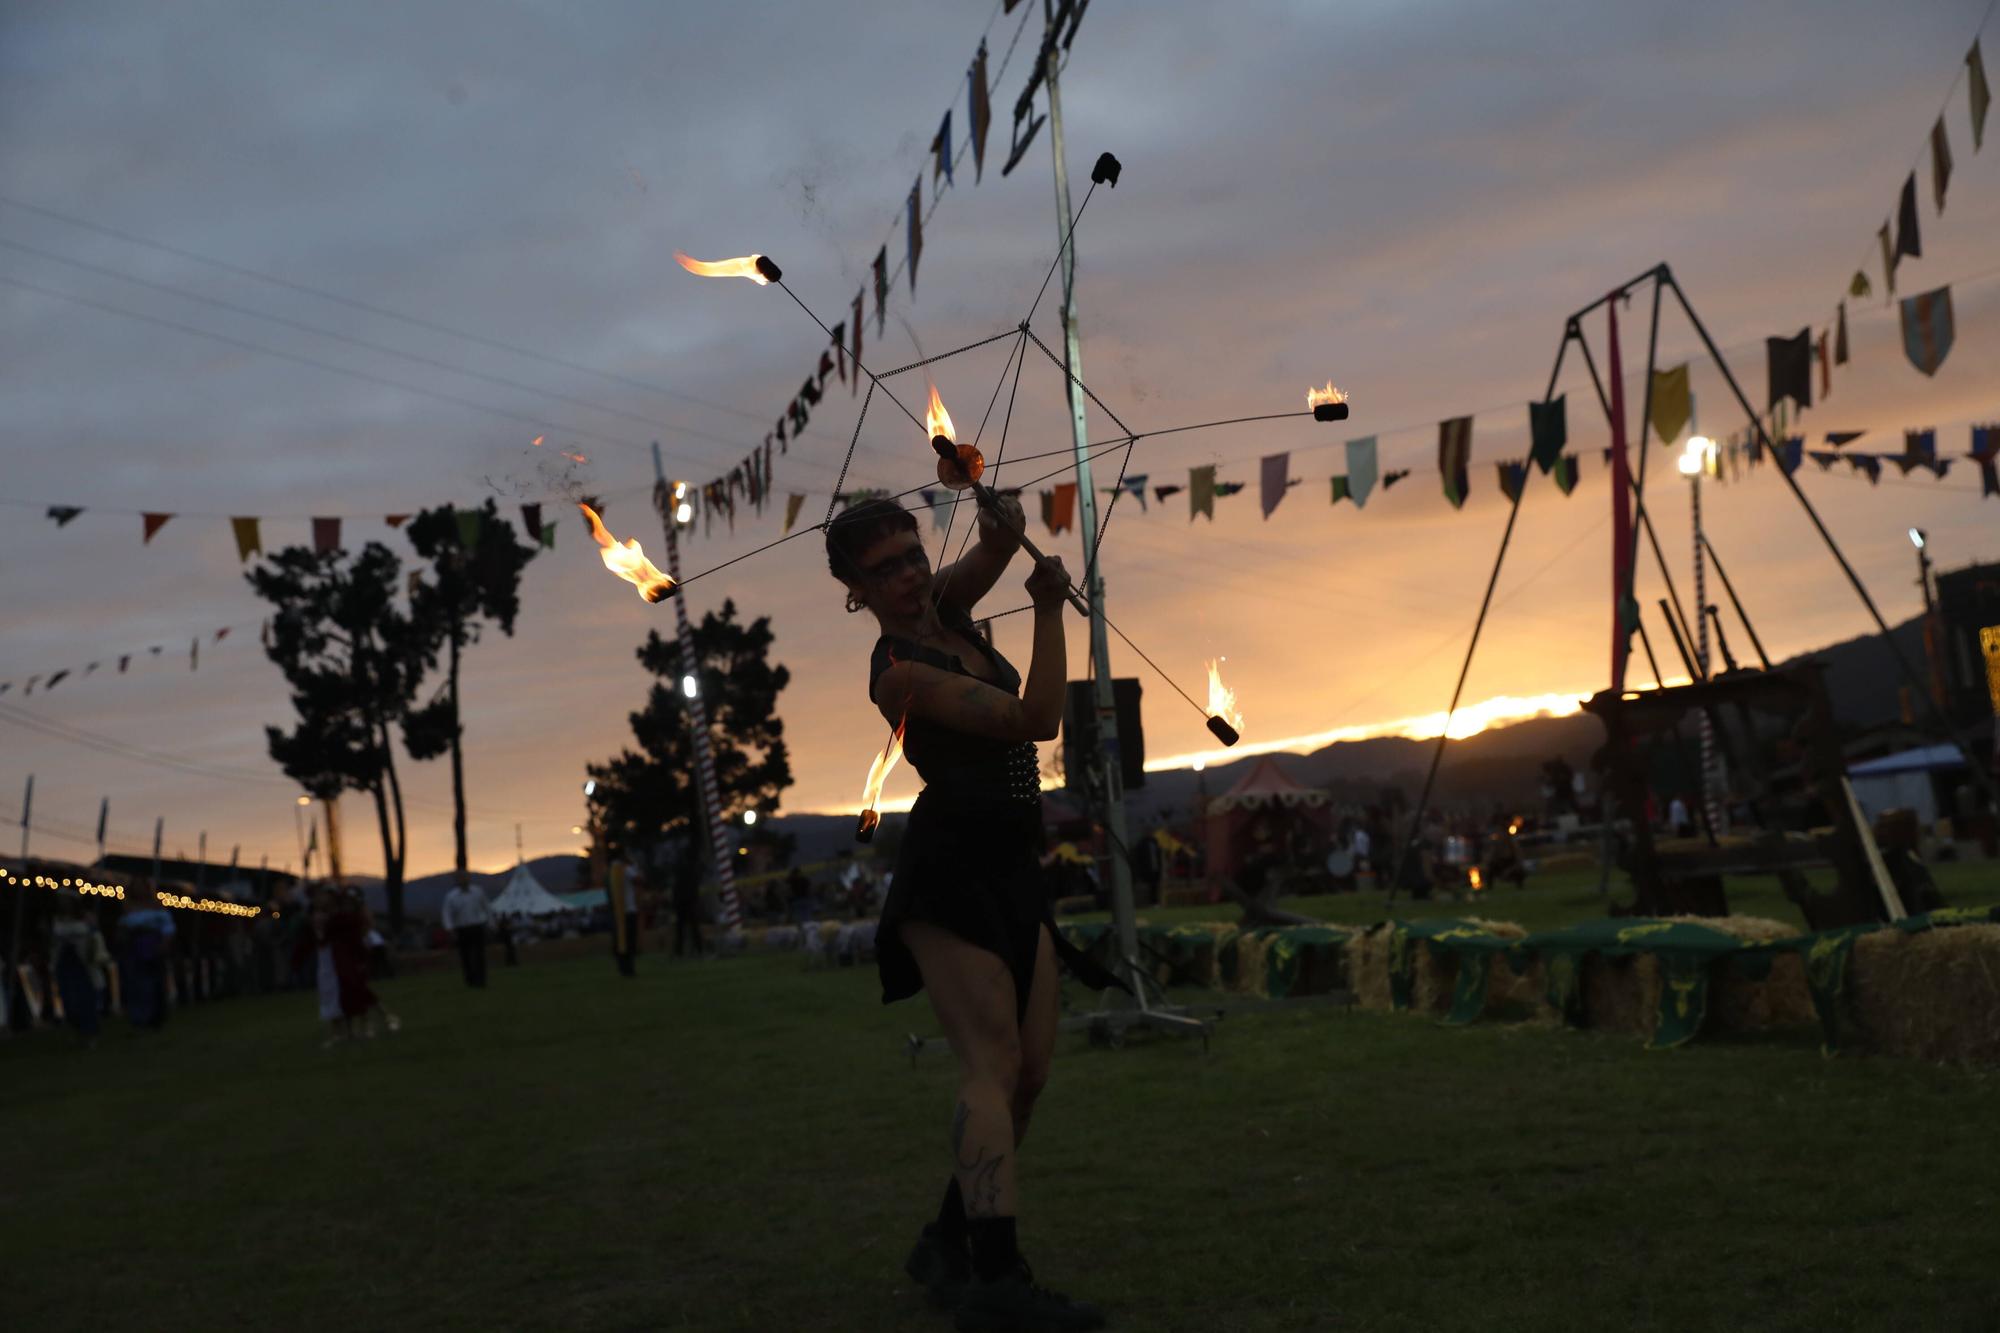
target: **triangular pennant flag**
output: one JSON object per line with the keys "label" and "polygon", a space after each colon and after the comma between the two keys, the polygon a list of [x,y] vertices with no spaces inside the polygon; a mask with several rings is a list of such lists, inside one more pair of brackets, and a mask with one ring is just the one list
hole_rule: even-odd
{"label": "triangular pennant flag", "polygon": [[1971,456],[1981,469],[1982,487],[1982,498],[2000,494],[2000,475],[1996,475],[1995,455],[2000,455],[2000,428],[1992,425],[1974,425],[1971,432],[1972,440]]}
{"label": "triangular pennant flag", "polygon": [[1041,520],[1052,535],[1056,532],[1054,516],[1054,493],[1049,490],[1041,490],[1039,494]]}
{"label": "triangular pennant flag", "polygon": [[1968,69],[1969,105],[1975,152],[1979,151],[1983,143],[1983,128],[1991,99],[1979,43],[1976,39],[1966,58]]}
{"label": "triangular pennant flag", "polygon": [[1896,226],[1895,253],[1898,259],[1905,256],[1916,258],[1922,255],[1918,215],[1915,174],[1913,170],[1906,180],[1899,199]]}
{"label": "triangular pennant flag", "polygon": [[1901,322],[1906,354],[1913,365],[1928,376],[1934,376],[1948,355],[1953,343],[1955,330],[1950,288],[1948,286],[1901,300]]}
{"label": "triangular pennant flag", "polygon": [[190,671],[198,670],[199,644],[199,640],[198,636],[191,640],[190,661]]}
{"label": "triangular pennant flag", "polygon": [[1903,457],[1911,460],[1911,466],[1921,465],[1929,467],[1937,460],[1935,431],[1931,429],[1910,429],[1905,431],[1905,448]]}
{"label": "triangular pennant flag", "polygon": [[312,519],[313,549],[316,554],[332,554],[341,548],[341,519],[337,517],[316,517]]}
{"label": "triangular pennant flag", "polygon": [[216,630],[214,634],[214,641],[218,643],[227,638],[231,631],[231,627],[223,627]]}
{"label": "triangular pennant flag", "polygon": [[174,515],[167,513],[144,513],[142,517],[143,529],[142,544],[149,544],[152,538]]}
{"label": "triangular pennant flag", "polygon": [[863,376],[861,352],[863,344],[864,312],[865,290],[857,290],[852,313],[853,339],[851,355],[855,368],[855,372],[850,382],[850,390],[851,396],[856,393]]}
{"label": "triangular pennant flag", "polygon": [[44,687],[45,691],[52,690],[63,680],[67,678],[70,673],[68,669],[62,669],[51,675]]}
{"label": "triangular pennant flag", "polygon": [[1804,439],[1800,436],[1793,436],[1784,440],[1778,451],[1778,462],[1783,471],[1788,475],[1794,473],[1803,461]]}
{"label": "triangular pennant flag", "polygon": [[1863,270],[1857,270],[1850,281],[1848,292],[1850,297],[1861,298],[1869,296],[1872,292],[1872,284]]}
{"label": "triangular pennant flag", "polygon": [[158,656],[163,653],[163,645],[153,645],[148,648],[151,655]]}
{"label": "triangular pennant flag", "polygon": [[1331,503],[1337,505],[1340,501],[1351,497],[1349,477],[1344,475],[1333,475],[1331,479]]}
{"label": "triangular pennant flag", "polygon": [[1575,454],[1564,454],[1558,458],[1552,470],[1553,481],[1565,496],[1569,495],[1575,487],[1578,476],[1578,463]]}
{"label": "triangular pennant flag", "polygon": [[[835,358],[835,366],[839,379],[844,383],[848,382],[847,367],[846,323],[844,320],[833,328],[831,340],[834,346]],[[825,358],[823,354],[822,362],[824,366]],[[822,387],[825,378],[822,374]]]}
{"label": "triangular pennant flag", "polygon": [[118,659],[118,674],[126,674],[131,659],[130,655],[121,655]]}
{"label": "triangular pennant flag", "polygon": [[1815,354],[1820,373],[1820,397],[1823,402],[1830,393],[1829,333],[1823,330],[1815,340]]}
{"label": "triangular pennant flag", "polygon": [[798,515],[806,496],[800,493],[792,493],[788,495],[784,522],[783,533],[788,534],[792,531]]}
{"label": "triangular pennant flag", "polygon": [[1890,224],[1886,221],[1878,231],[1878,238],[1881,249],[1885,272],[1885,301],[1893,297],[1895,289],[1895,272],[1897,261]]}
{"label": "triangular pennant flag", "polygon": [[1839,304],[1837,318],[1834,352],[1834,361],[1836,365],[1846,365],[1849,359],[1849,348],[1845,305],[1844,301]]}
{"label": "triangular pennant flag", "polygon": [[531,542],[540,543],[542,529],[541,508],[540,503],[522,503],[521,510],[524,530]]}
{"label": "triangular pennant flag", "polygon": [[1381,486],[1386,491],[1410,475],[1410,469],[1402,469],[1386,472],[1381,479]]}
{"label": "triangular pennant flag", "polygon": [[921,177],[913,185],[908,200],[907,248],[907,262],[911,296],[915,296],[918,264],[922,247]]}
{"label": "triangular pennant flag", "polygon": [[1497,467],[1500,489],[1510,502],[1518,503],[1524,490],[1528,465],[1525,460],[1497,462]]}
{"label": "triangular pennant flag", "polygon": [[1155,500],[1163,503],[1169,498],[1182,492],[1185,488],[1178,484],[1162,484],[1154,487]]}
{"label": "triangular pennant flag", "polygon": [[1840,460],[1841,456],[1838,452],[1830,450],[1815,450],[1809,452],[1808,456],[1824,471],[1830,470],[1834,464]]}
{"label": "triangular pennant flag", "polygon": [[1199,514],[1205,514],[1213,521],[1216,489],[1216,466],[1209,465],[1190,469],[1190,520]]}
{"label": "triangular pennant flag", "polygon": [[886,297],[888,289],[886,263],[886,243],[878,251],[873,264],[873,272],[878,338],[883,335],[886,318]]}
{"label": "triangular pennant flag", "polygon": [[1774,408],[1787,397],[1793,398],[1801,409],[1812,406],[1810,329],[1806,328],[1791,337],[1767,337],[1768,387],[1767,407]]}
{"label": "triangular pennant flag", "polygon": [[1677,439],[1691,417],[1692,407],[1688,364],[1684,363],[1667,370],[1653,372],[1652,381],[1651,424],[1663,444],[1670,444]]}
{"label": "triangular pennant flag", "polygon": [[1566,424],[1566,395],[1558,395],[1555,399],[1545,402],[1530,402],[1529,407],[1531,439],[1531,458],[1544,474],[1549,473],[1567,445]]}
{"label": "triangular pennant flag", "polygon": [[385,522],[392,529],[398,529],[413,516],[407,513],[385,515]]}
{"label": "triangular pennant flag", "polygon": [[938,131],[930,148],[934,156],[933,177],[934,185],[941,172],[948,186],[955,184],[953,177],[951,129],[952,109],[947,108]]}
{"label": "triangular pennant flag", "polygon": [[1945,477],[1949,468],[1954,460],[1947,458],[1933,460],[1929,465],[1935,476],[1941,480]]}
{"label": "triangular pennant flag", "polygon": [[262,553],[260,528],[260,519],[256,517],[232,517],[230,521],[241,562],[247,562],[252,555]]}
{"label": "triangular pennant flag", "polygon": [[83,507],[58,505],[47,507],[46,516],[55,521],[58,528],[65,526],[84,511]]}
{"label": "triangular pennant flag", "polygon": [[1879,484],[1881,456],[1873,454],[1858,453],[1846,455],[1850,465],[1857,473],[1865,473],[1873,484]]}
{"label": "triangular pennant flag", "polygon": [[541,547],[546,550],[553,550],[555,545],[556,524],[553,518],[542,522],[539,538]]}
{"label": "triangular pennant flag", "polygon": [[983,38],[968,74],[969,90],[969,129],[975,161],[975,182],[982,180],[984,147],[991,118],[987,72],[987,49]]}
{"label": "triangular pennant flag", "polygon": [[1149,474],[1138,474],[1126,478],[1123,483],[1123,489],[1131,494],[1140,506],[1142,513],[1147,512],[1146,484]]}
{"label": "triangular pennant flag", "polygon": [[0,695],[6,694],[11,688],[12,682],[0,682]]}
{"label": "triangular pennant flag", "polygon": [[1226,498],[1241,492],[1245,487],[1247,483],[1231,481],[1218,481],[1215,486],[1215,495],[1220,498]]}
{"label": "triangular pennant flag", "polygon": [[1934,207],[1939,214],[1943,212],[1948,184],[1953,164],[1943,118],[1941,114],[1934,124],[1930,139],[1933,174]]}
{"label": "triangular pennant flag", "polygon": [[1828,431],[1825,437],[1826,443],[1838,449],[1865,435],[1866,431]]}
{"label": "triangular pennant flag", "polygon": [[1266,520],[1282,500],[1287,489],[1287,480],[1289,472],[1289,452],[1283,452],[1263,457],[1260,463],[1260,474],[1262,515]]}
{"label": "triangular pennant flag", "polygon": [[[482,510],[456,510],[454,514],[461,547],[468,551],[476,551],[482,535],[484,514]],[[592,508],[598,510],[601,518],[602,511],[600,506],[593,502]]]}
{"label": "triangular pennant flag", "polygon": [[1454,508],[1461,508],[1469,492],[1468,472],[1472,417],[1466,416],[1440,422],[1438,454],[1443,493]]}
{"label": "triangular pennant flag", "polygon": [[1345,442],[1348,492],[1357,507],[1363,507],[1375,486],[1378,475],[1377,440],[1375,435]]}
{"label": "triangular pennant flag", "polygon": [[1058,485],[1055,489],[1053,498],[1051,531],[1057,533],[1073,528],[1078,488],[1077,482],[1066,482]]}

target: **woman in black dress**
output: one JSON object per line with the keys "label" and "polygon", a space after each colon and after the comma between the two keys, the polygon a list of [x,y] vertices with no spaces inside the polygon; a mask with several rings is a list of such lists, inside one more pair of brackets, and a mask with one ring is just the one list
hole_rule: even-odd
{"label": "woman in black dress", "polygon": [[933,575],[915,518],[892,500],[856,504],[827,527],[830,569],[848,588],[847,610],[872,612],[882,628],[870,666],[870,696],[889,727],[904,723],[904,753],[925,783],[908,821],[875,941],[885,1004],[925,991],[960,1067],[959,1091],[951,1125],[952,1176],[937,1221],[926,1227],[905,1268],[938,1302],[957,1308],[959,1329],[1094,1329],[1104,1324],[1097,1308],[1036,1286],[1016,1247],[1015,1159],[1035,1101],[1047,1081],[1058,1021],[1057,960],[1093,987],[1117,983],[1058,937],[1039,873],[1042,834],[1036,742],[1055,739],[1061,719],[1066,672],[1063,609],[1067,579],[1059,560],[1050,559],[1026,580],[1034,605],[1034,650],[1026,681],[975,629],[969,610],[998,580],[1019,544],[1020,506],[1009,497],[1004,519],[982,512],[977,542],[956,564]]}

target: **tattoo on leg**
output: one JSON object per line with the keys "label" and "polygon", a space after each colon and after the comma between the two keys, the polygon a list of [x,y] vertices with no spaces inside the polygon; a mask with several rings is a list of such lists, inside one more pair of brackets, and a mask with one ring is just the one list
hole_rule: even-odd
{"label": "tattoo on leg", "polygon": [[988,1160],[982,1152],[971,1165],[965,1168],[967,1182],[961,1186],[965,1197],[965,1207],[968,1218],[998,1216],[999,1186],[998,1173],[1006,1154],[996,1154]]}

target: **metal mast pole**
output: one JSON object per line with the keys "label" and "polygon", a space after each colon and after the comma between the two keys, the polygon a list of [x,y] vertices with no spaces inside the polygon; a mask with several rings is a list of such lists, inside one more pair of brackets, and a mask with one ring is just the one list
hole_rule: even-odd
{"label": "metal mast pole", "polygon": [[[1048,42],[1044,78],[1047,88],[1062,271],[1062,317],[1069,376],[1068,391],[1077,475],[1080,535],[1087,562],[1085,592],[1088,601],[1096,733],[1100,743],[1089,756],[1103,796],[1102,820],[1114,844],[1109,858],[1114,919],[1120,956],[1136,970],[1138,954],[1123,791],[1115,701],[1103,608],[1104,584],[1097,561],[1098,519],[1088,446],[1085,400],[1077,384],[1083,376],[1075,299],[1075,259],[1058,74],[1060,55],[1057,43]],[[1054,23],[1051,0],[1044,0],[1046,21]],[[1145,1007],[1143,986],[1137,986],[1140,1007]]]}
{"label": "metal mast pole", "polygon": [[[726,935],[740,934],[741,914],[734,883],[734,863],[727,844],[727,834],[722,822],[705,705],[699,690],[699,677],[685,593],[681,589],[672,593],[680,652],[685,676],[692,676],[698,686],[692,695],[682,690],[689,715],[705,825],[719,888],[722,928]],[[669,576],[678,585],[681,580],[677,533],[676,498],[669,490],[658,442],[653,443],[653,456],[656,472],[656,504],[663,522]]]}
{"label": "metal mast pole", "polygon": [[[1701,504],[1702,481],[1708,455],[1704,449],[1700,466],[1690,476],[1693,537],[1693,593],[1697,609],[1695,656],[1698,675],[1702,681],[1711,678],[1709,632],[1705,586],[1705,570]],[[1715,736],[1710,712],[1703,708],[1698,715],[1701,799],[1705,808],[1707,827],[1714,835],[1724,831],[1723,816],[1717,797]]]}

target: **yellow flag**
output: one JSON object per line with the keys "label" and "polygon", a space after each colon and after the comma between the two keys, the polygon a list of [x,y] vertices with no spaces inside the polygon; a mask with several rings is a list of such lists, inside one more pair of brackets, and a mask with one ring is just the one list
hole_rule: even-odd
{"label": "yellow flag", "polygon": [[1691,417],[1691,401],[1688,364],[1684,363],[1669,370],[1654,372],[1652,379],[1651,422],[1664,445],[1674,443]]}

